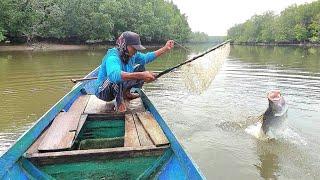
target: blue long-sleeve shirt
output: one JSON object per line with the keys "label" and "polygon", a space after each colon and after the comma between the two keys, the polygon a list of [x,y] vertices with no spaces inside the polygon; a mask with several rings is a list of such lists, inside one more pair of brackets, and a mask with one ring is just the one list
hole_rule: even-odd
{"label": "blue long-sleeve shirt", "polygon": [[156,57],[155,52],[149,52],[145,54],[140,52],[137,52],[134,56],[130,58],[127,64],[124,64],[122,60],[121,61],[119,53],[117,49],[118,48],[110,48],[102,60],[102,62],[99,71],[97,83],[98,87],[108,78],[111,82],[115,83],[119,83],[123,81],[122,77],[121,76],[121,71],[128,72],[132,72],[134,71],[134,67],[137,63],[138,64],[144,65],[153,61]]}

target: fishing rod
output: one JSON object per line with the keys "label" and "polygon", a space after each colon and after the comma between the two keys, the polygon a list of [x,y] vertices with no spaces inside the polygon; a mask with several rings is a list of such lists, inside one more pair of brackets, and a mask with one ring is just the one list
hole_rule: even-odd
{"label": "fishing rod", "polygon": [[[71,82],[75,83],[89,80],[94,80],[98,78],[99,77],[90,77],[86,78],[75,79],[71,79],[70,78]],[[153,73],[158,73],[161,71],[153,71]]]}
{"label": "fishing rod", "polygon": [[[222,43],[217,45],[201,54],[198,55],[184,62],[172,67],[165,70],[159,73],[155,76],[155,79],[157,79],[163,75],[168,73],[172,71],[181,66],[191,62],[199,58],[204,56],[205,55],[222,46],[231,41],[229,40],[226,41]],[[88,77],[90,78],[75,79],[71,79],[72,82],[75,83],[88,80],[93,80],[98,78],[96,77]],[[185,49],[189,51],[191,51],[176,42],[174,42]]]}
{"label": "fishing rod", "polygon": [[97,77],[90,77],[88,78],[75,79],[71,79],[72,82],[75,83],[88,80],[93,80],[99,78]]}

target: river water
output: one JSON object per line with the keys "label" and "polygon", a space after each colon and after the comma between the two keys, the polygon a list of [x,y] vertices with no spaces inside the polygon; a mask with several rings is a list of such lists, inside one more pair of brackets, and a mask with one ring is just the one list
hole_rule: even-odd
{"label": "river water", "polygon": [[[320,48],[279,47],[231,46],[230,54],[218,73],[208,86],[200,92],[187,89],[188,85],[181,70],[165,75],[155,82],[145,85],[145,91],[163,116],[182,144],[208,179],[319,179],[320,175],[320,68]],[[0,153],[4,151],[45,112],[73,86],[69,79],[83,76],[96,67],[104,55],[104,51],[96,50],[83,50],[81,51],[23,52],[0,52]],[[260,140],[246,133],[245,129],[252,125],[254,120],[266,110],[268,103],[266,96],[267,92],[274,89],[280,89],[288,105],[288,126],[283,136],[271,141]],[[210,47],[209,45],[188,46],[192,52],[177,48],[148,65],[147,70],[159,71],[177,64]]]}

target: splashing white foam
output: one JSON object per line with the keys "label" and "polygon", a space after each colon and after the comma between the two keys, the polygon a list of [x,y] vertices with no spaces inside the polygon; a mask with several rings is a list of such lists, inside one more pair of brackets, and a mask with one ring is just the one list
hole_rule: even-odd
{"label": "splashing white foam", "polygon": [[288,141],[295,144],[300,145],[307,145],[307,144],[306,140],[297,133],[291,129],[289,128],[285,128],[287,129],[284,129],[281,133],[277,134],[278,138],[280,139],[280,138]]}
{"label": "splashing white foam", "polygon": [[261,128],[262,127],[262,123],[260,122],[258,122],[254,124],[249,126],[245,129],[245,132],[251,135],[260,140],[268,140],[273,139],[280,140],[284,140],[294,144],[303,145],[307,145],[307,143],[299,134],[295,132],[291,129],[287,127],[283,129],[277,131],[273,131],[271,130],[266,134],[264,134]]}
{"label": "splashing white foam", "polygon": [[267,137],[262,131],[261,126],[262,128],[262,123],[260,122],[258,122],[254,124],[249,126],[245,129],[245,132],[253,136],[258,139],[262,140],[266,140],[267,138]]}

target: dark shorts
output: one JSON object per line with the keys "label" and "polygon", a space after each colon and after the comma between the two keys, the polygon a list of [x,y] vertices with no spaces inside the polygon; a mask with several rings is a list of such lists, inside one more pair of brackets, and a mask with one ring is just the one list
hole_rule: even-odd
{"label": "dark shorts", "polygon": [[[132,80],[124,81],[120,83],[113,83],[108,79],[107,78],[101,86],[100,85],[96,94],[96,96],[100,99],[106,101],[111,101],[115,99],[116,99],[116,106],[117,106],[124,101],[123,96],[124,91],[130,90],[132,88],[140,88],[143,86],[144,82],[143,80]],[[145,71],[145,67],[141,65],[137,65],[134,70],[134,72],[140,72]]]}

